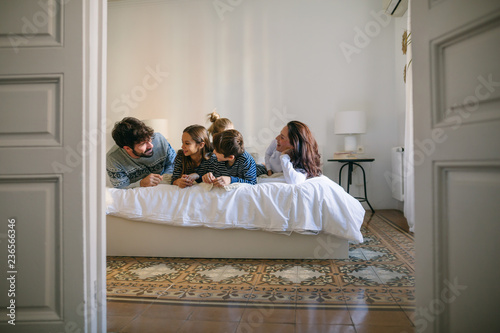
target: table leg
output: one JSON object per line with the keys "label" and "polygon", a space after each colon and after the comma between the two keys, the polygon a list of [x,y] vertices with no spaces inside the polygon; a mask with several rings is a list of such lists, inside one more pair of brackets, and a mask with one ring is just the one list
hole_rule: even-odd
{"label": "table leg", "polygon": [[339,181],[338,183],[341,187],[341,177],[343,168],[347,165],[349,164],[347,163],[345,163],[345,165],[344,163],[340,169],[339,174]]}
{"label": "table leg", "polygon": [[350,186],[352,183],[352,176],[353,168],[353,164],[352,162],[348,162],[348,181],[347,188],[347,192],[348,194],[350,190]]}
{"label": "table leg", "polygon": [[360,167],[360,170],[361,168],[363,174],[364,190],[364,198],[361,199],[365,199],[362,201],[366,201],[370,208],[372,212],[372,213],[376,213],[375,212],[373,208],[369,202],[367,198],[366,181],[366,177],[364,169],[362,166],[356,163],[353,163]]}

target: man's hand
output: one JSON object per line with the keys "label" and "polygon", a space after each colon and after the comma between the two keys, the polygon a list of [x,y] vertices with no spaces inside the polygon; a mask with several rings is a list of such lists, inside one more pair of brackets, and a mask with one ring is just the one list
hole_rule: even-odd
{"label": "man's hand", "polygon": [[217,178],[213,182],[214,186],[219,187],[223,187],[227,185],[231,184],[231,177],[225,176],[221,176]]}
{"label": "man's hand", "polygon": [[143,187],[152,187],[156,186],[163,180],[163,176],[158,174],[150,174],[144,178],[140,181],[140,186]]}
{"label": "man's hand", "polygon": [[267,173],[268,176],[270,176],[274,173],[273,172],[272,170],[268,170]]}
{"label": "man's hand", "polygon": [[203,175],[202,179],[204,183],[207,183],[212,184],[216,179],[213,174],[214,173],[210,172],[208,173],[204,175]]}

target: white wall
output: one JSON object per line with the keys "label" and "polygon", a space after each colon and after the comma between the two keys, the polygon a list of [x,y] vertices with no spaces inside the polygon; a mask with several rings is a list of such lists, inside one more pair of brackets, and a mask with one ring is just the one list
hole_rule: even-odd
{"label": "white wall", "polygon": [[407,18],[407,11],[403,16],[394,18],[394,37],[395,67],[395,92],[396,112],[398,120],[398,145],[404,146],[405,111],[405,101],[406,95],[404,79],[404,68],[407,61],[406,55],[403,55],[402,48],[402,36],[407,27],[408,16]]}
{"label": "white wall", "polygon": [[[169,118],[169,139],[175,150],[179,148],[182,131],[186,126],[196,123],[207,125],[205,116],[215,107],[222,116],[231,119],[244,136],[247,148],[261,153],[288,120],[301,120],[310,126],[322,150],[325,174],[337,182],[339,164],[325,161],[343,148],[343,137],[333,134],[333,118],[336,111],[355,109],[367,111],[368,119],[368,132],[360,137],[367,156],[374,157],[376,162],[366,164],[369,199],[375,209],[398,208],[398,202],[392,198],[389,186],[383,175],[390,167],[390,148],[403,143],[401,112],[404,108],[402,76],[395,49],[401,35],[395,28],[395,20],[380,14],[382,7],[381,1],[267,0],[216,1],[210,0],[175,1],[171,0],[123,0],[110,3],[108,25],[108,120],[110,124],[126,115],[141,118]],[[356,195],[359,187],[355,185],[351,193]],[[355,183],[359,183],[361,178],[356,176]]]}
{"label": "white wall", "polygon": [[[394,39],[395,49],[395,91],[395,109],[398,121],[398,131],[397,146],[405,146],[404,142],[405,136],[405,124],[406,116],[405,118],[406,108],[406,89],[404,79],[404,68],[407,63],[407,58],[402,51],[402,36],[407,27],[408,16],[407,18],[408,10],[402,17],[394,18],[394,22],[395,26],[394,31],[395,35]],[[396,208],[402,211],[404,210],[404,203],[401,201],[397,201],[397,206]]]}

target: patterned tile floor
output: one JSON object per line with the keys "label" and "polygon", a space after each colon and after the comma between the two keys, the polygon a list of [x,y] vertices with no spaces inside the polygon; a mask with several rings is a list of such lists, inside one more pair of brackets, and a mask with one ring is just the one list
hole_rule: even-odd
{"label": "patterned tile floor", "polygon": [[[245,332],[245,328],[252,332],[314,332],[318,331],[375,332],[379,329],[388,333],[387,327],[398,332],[413,332],[414,289],[414,257],[413,236],[394,224],[385,216],[395,216],[382,211],[372,215],[368,212],[362,230],[365,240],[363,244],[350,245],[349,260],[278,260],[124,257],[108,257],[107,287],[108,305],[108,332],[145,332],[140,323],[162,321],[165,325],[151,332],[171,331],[176,332],[210,332],[212,327],[214,332]],[[136,310],[130,315],[120,309],[127,306]],[[321,325],[312,330],[311,325]]]}

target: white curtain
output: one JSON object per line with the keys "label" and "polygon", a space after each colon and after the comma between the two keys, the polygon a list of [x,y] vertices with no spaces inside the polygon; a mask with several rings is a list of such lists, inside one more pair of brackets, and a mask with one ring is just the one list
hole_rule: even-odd
{"label": "white curtain", "polygon": [[[410,227],[410,231],[414,231],[415,220],[414,191],[415,191],[414,184],[414,157],[413,114],[412,71],[413,65],[407,66],[406,73],[406,109],[405,132],[405,163],[404,175],[405,179],[404,204],[404,214]],[[408,8],[408,22],[407,29],[410,34],[411,30],[411,0],[410,0]],[[410,43],[407,48],[407,65],[412,58],[412,44]]]}

